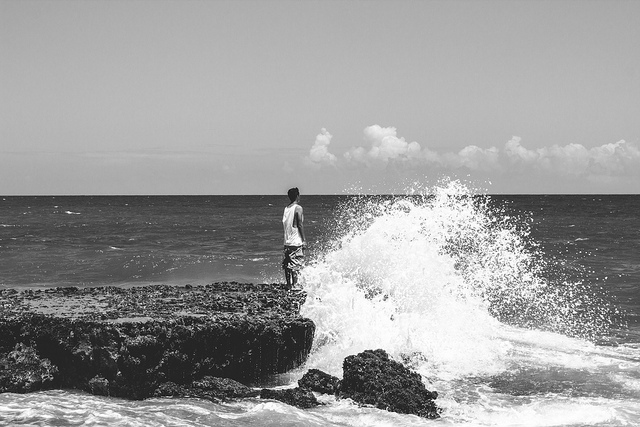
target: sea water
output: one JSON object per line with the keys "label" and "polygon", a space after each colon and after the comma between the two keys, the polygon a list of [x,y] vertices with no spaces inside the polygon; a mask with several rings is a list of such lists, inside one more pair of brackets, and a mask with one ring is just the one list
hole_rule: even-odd
{"label": "sea water", "polygon": [[[426,425],[487,426],[640,426],[640,216],[640,196],[583,195],[563,196],[472,196],[472,190],[455,181],[432,188],[409,188],[404,196],[302,196],[309,249],[301,284],[308,295],[301,312],[317,324],[313,350],[305,366],[253,386],[291,387],[308,368],[318,368],[340,377],[343,357],[367,349],[381,348],[422,375],[428,389],[438,391],[442,419],[428,420],[359,406],[350,401],[320,395],[324,405],[309,411],[258,399],[222,404],[195,399],[154,399],[134,401],[94,396],[72,390],[0,395],[0,425],[210,426],[411,426]],[[129,286],[152,283],[205,283],[228,280],[268,283],[281,282],[281,215],[287,196],[226,196],[112,197],[5,197],[0,200],[0,285],[6,287],[90,286],[105,285]]]}

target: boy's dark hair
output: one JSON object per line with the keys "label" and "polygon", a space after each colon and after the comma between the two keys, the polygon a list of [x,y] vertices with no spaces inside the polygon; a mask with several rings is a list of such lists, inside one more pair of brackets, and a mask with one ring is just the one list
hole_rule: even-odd
{"label": "boy's dark hair", "polygon": [[296,200],[300,193],[299,194],[299,189],[296,187],[295,187],[288,190],[288,196],[291,202],[293,202]]}

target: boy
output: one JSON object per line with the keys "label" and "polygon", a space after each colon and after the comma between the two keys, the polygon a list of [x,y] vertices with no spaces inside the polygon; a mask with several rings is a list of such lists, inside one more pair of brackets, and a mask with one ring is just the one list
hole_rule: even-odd
{"label": "boy", "polygon": [[286,285],[286,289],[289,290],[297,284],[298,278],[298,273],[302,267],[304,259],[304,251],[305,240],[303,224],[303,209],[300,205],[300,194],[297,187],[288,190],[288,196],[291,202],[284,210],[282,222],[284,230],[284,253],[282,265],[285,273]]}

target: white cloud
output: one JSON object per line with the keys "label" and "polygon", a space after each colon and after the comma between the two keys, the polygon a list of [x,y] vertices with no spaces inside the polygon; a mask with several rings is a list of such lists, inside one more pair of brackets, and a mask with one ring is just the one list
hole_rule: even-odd
{"label": "white cloud", "polygon": [[405,168],[436,168],[445,172],[449,169],[474,171],[514,176],[532,173],[549,177],[578,177],[605,182],[607,177],[636,176],[640,175],[640,148],[637,143],[628,143],[623,140],[591,148],[578,143],[569,143],[565,145],[554,145],[532,149],[523,146],[520,137],[514,136],[501,148],[494,147],[484,148],[474,145],[468,145],[457,152],[437,152],[423,147],[417,142],[407,142],[403,137],[399,137],[395,127],[383,127],[376,124],[365,128],[363,132],[368,146],[353,147],[344,153],[340,161],[327,149],[332,137],[324,128],[318,136],[306,159],[306,163],[318,167],[324,165],[358,167],[376,167],[383,168],[392,163],[399,163]]}
{"label": "white cloud", "polygon": [[471,170],[478,170],[485,171],[502,169],[499,163],[499,150],[494,147],[485,149],[472,145],[465,147],[457,153],[446,153],[440,154],[426,148],[422,148],[418,142],[408,142],[402,137],[398,137],[396,127],[382,127],[378,125],[373,125],[364,129],[365,138],[370,144],[370,148],[358,147],[352,148],[344,154],[344,158],[350,163],[360,163],[369,166],[373,165],[384,166],[391,162],[402,162],[407,166],[419,167],[427,165],[432,166],[459,168],[465,167]]}
{"label": "white cloud", "polygon": [[353,148],[348,151],[344,153],[344,157],[348,162],[359,163],[366,163],[366,150],[362,147],[356,147],[358,148]]}
{"label": "white cloud", "polygon": [[544,170],[550,172],[555,172],[561,175],[569,175],[578,176],[583,175],[587,172],[589,165],[589,152],[585,147],[580,144],[573,143],[563,146],[554,145],[550,147],[540,149],[541,156],[540,160]]}
{"label": "white cloud", "polygon": [[335,167],[337,163],[337,157],[328,151],[328,147],[331,142],[332,136],[325,128],[322,128],[320,133],[316,137],[314,144],[310,150],[309,155],[304,160],[307,165],[315,168],[319,168],[323,166],[331,166]]}
{"label": "white cloud", "polygon": [[458,154],[449,158],[453,158],[453,164],[458,164],[471,170],[488,171],[494,171],[501,170],[502,168],[499,161],[499,150],[494,147],[487,149],[483,149],[474,145],[471,145],[464,148],[457,153]]}
{"label": "white cloud", "polygon": [[403,138],[397,136],[397,132],[395,127],[382,127],[378,125],[373,125],[364,129],[365,139],[369,141],[371,145],[368,151],[363,147],[354,147],[344,154],[346,160],[352,162],[363,163],[368,165],[375,164],[380,164],[385,165],[391,161],[406,161],[421,158],[423,153],[419,143],[415,142],[408,142]]}
{"label": "white cloud", "polygon": [[628,143],[622,140],[615,143],[611,143],[589,149],[580,144],[571,143],[564,146],[554,145],[550,147],[544,147],[534,150],[527,149],[520,144],[520,138],[514,136],[505,146],[505,153],[511,164],[517,167],[529,167],[543,172],[556,174],[562,176],[612,176],[637,174],[640,167],[640,149],[637,144]]}
{"label": "white cloud", "polygon": [[521,138],[517,136],[513,136],[512,139],[505,144],[505,153],[512,163],[517,163],[532,164],[536,162],[540,155],[534,150],[529,150],[525,148],[520,144]]}
{"label": "white cloud", "polygon": [[594,172],[609,175],[613,174],[618,175],[628,173],[634,175],[640,175],[640,147],[636,144],[627,143],[626,141],[622,140],[615,143],[606,144],[600,147],[597,147],[591,150],[593,161],[591,166]]}

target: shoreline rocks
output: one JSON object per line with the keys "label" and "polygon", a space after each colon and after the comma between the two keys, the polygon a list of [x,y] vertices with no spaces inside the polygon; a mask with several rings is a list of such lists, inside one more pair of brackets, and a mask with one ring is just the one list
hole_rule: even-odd
{"label": "shoreline rocks", "polygon": [[204,286],[173,286],[161,285],[126,288],[107,287],[87,288],[60,288],[19,292],[9,288],[0,292],[0,392],[26,392],[56,388],[74,388],[101,395],[140,399],[150,397],[166,383],[183,386],[182,391],[190,395],[199,390],[211,390],[212,380],[203,389],[202,382],[205,378],[221,378],[252,382],[273,374],[286,372],[302,364],[309,354],[315,329],[313,322],[299,315],[299,309],[306,295],[289,293],[274,285],[256,285],[223,282]]}
{"label": "shoreline rocks", "polygon": [[259,391],[256,390],[231,379],[206,376],[199,380],[187,385],[182,385],[171,382],[166,382],[160,385],[154,392],[154,397],[183,397],[200,398],[214,401],[224,401],[228,400],[255,397],[259,396]]}
{"label": "shoreline rocks", "polygon": [[305,388],[319,393],[328,394],[339,394],[341,383],[340,379],[317,369],[309,369],[298,382],[298,384],[301,388]]}
{"label": "shoreline rocks", "polygon": [[321,405],[314,393],[329,394],[381,409],[433,419],[439,417],[441,410],[435,404],[437,393],[426,390],[419,374],[392,360],[384,350],[368,350],[344,359],[342,380],[316,369],[309,370],[298,382],[298,388],[256,390],[240,382],[253,383],[274,374],[287,372],[303,364],[311,349],[315,327],[313,321],[300,316],[299,310],[306,297],[304,293],[287,292],[278,285],[259,285],[225,282],[201,286],[173,286],[161,285],[134,287],[57,288],[42,290],[0,290],[0,392],[24,393],[59,388],[79,389],[97,395],[141,399],[152,397],[192,397],[218,401],[251,398],[273,399],[304,409]]}
{"label": "shoreline rocks", "polygon": [[294,387],[296,388],[280,389],[262,389],[259,396],[263,399],[270,399],[277,400],[292,406],[295,406],[301,409],[307,409],[318,406],[320,405],[312,391],[301,387]]}
{"label": "shoreline rocks", "polygon": [[345,357],[343,364],[343,380],[316,369],[310,369],[298,380],[298,387],[278,390],[262,389],[261,398],[271,398],[304,409],[320,405],[313,392],[334,395],[339,399],[348,398],[359,404],[404,414],[411,414],[430,419],[440,418],[441,410],[434,402],[438,396],[437,392],[427,390],[423,383],[420,375],[390,358],[383,349],[366,350],[356,355]]}
{"label": "shoreline rocks", "polygon": [[423,383],[420,375],[401,364],[391,359],[383,349],[367,350],[356,355],[345,357],[343,364],[343,378],[340,384],[338,395],[343,398],[350,398],[354,401],[390,411],[407,414],[412,414],[431,419],[439,418],[441,410],[435,404],[438,393],[427,390]]}

